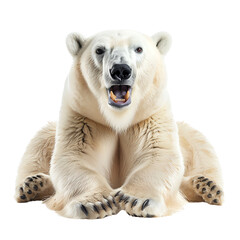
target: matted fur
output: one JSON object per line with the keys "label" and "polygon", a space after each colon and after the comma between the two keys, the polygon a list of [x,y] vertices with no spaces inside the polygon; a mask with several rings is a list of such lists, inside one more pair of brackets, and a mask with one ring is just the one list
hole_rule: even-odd
{"label": "matted fur", "polygon": [[[129,31],[111,31],[98,34],[86,40],[77,34],[70,34],[67,39],[67,46],[74,59],[73,65],[65,84],[61,110],[58,123],[50,123],[36,135],[29,145],[20,165],[16,185],[16,199],[20,202],[47,198],[46,203],[48,207],[67,217],[76,218],[99,218],[116,213],[121,210],[126,210],[130,215],[143,217],[168,215],[180,209],[186,201],[204,201],[214,204],[221,204],[223,199],[221,174],[218,161],[214,151],[203,135],[184,123],[176,123],[173,117],[166,87],[166,75],[163,60],[163,56],[169,48],[169,36],[165,33],[156,34],[151,38],[140,33]],[[120,54],[132,67],[136,73],[136,78],[133,87],[131,104],[120,110],[109,106],[106,91],[107,84],[105,75],[108,70],[109,61],[107,56],[100,61],[93,50],[100,44]],[[129,50],[133,46],[142,45],[145,53],[139,56]]]}

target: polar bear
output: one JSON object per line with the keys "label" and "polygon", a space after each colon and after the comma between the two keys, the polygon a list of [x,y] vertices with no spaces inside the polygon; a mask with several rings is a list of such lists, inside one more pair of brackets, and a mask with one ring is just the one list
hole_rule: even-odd
{"label": "polar bear", "polygon": [[16,184],[16,190],[15,197],[18,202],[27,202],[33,200],[44,200],[49,208],[66,217],[95,219],[116,214],[121,210],[125,210],[130,216],[145,217],[155,217],[169,215],[181,208],[186,201],[204,201],[210,204],[221,205],[223,201],[222,181],[219,163],[213,148],[202,134],[184,123],[176,123],[172,114],[169,97],[166,86],[166,75],[164,63],[164,56],[169,49],[171,42],[170,36],[164,32],[157,33],[152,37],[134,31],[120,30],[99,33],[87,39],[76,33],[69,34],[66,41],[69,52],[73,58],[73,64],[65,84],[58,123],[50,123],[37,133],[28,146],[20,164]]}

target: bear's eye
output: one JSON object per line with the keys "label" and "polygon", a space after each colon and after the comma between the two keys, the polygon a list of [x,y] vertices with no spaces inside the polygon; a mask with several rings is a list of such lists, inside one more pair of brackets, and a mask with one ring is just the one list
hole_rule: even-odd
{"label": "bear's eye", "polygon": [[139,47],[135,49],[135,52],[140,53],[144,52],[142,51],[144,50],[140,47]]}
{"label": "bear's eye", "polygon": [[102,55],[105,51],[105,49],[101,48],[97,48],[95,52],[97,53],[95,54]]}

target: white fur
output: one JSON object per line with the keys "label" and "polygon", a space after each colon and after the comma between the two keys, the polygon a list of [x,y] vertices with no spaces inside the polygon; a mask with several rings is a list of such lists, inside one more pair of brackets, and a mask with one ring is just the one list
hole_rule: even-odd
{"label": "white fur", "polygon": [[[32,161],[38,163],[40,172],[50,173],[55,193],[47,202],[48,207],[55,210],[63,216],[77,218],[91,218],[104,217],[105,213],[102,209],[99,215],[92,210],[93,204],[105,203],[107,197],[112,199],[117,190],[125,194],[132,201],[137,197],[139,205],[133,208],[128,203],[124,204],[119,200],[119,205],[116,209],[106,210],[107,215],[114,214],[123,209],[132,215],[150,216],[148,215],[161,216],[168,215],[181,207],[185,201],[180,193],[180,188],[188,200],[195,200],[200,198],[194,191],[191,179],[199,174],[204,174],[221,184],[221,179],[217,159],[212,148],[200,133],[183,124],[176,124],[172,115],[169,97],[166,87],[166,75],[163,58],[170,46],[170,36],[165,33],[158,33],[151,38],[143,34],[131,31],[108,31],[96,35],[86,40],[77,34],[70,34],[67,38],[67,48],[74,58],[73,65],[65,84],[60,114],[55,136],[55,127],[50,141],[48,136],[40,132],[30,144],[19,169],[19,174],[17,182],[17,189],[21,186],[23,179],[36,172],[30,169],[26,170],[26,166]],[[113,60],[121,62],[121,58],[131,66],[136,76],[132,91],[132,103],[127,107],[120,109],[116,109],[109,105],[106,88],[108,88],[108,72]],[[47,154],[52,155],[50,170],[44,162],[49,163],[50,159],[41,155],[46,140],[51,143]],[[99,46],[106,49],[104,57],[96,56],[96,50]],[[150,199],[150,206],[141,211],[141,205],[146,199]],[[139,54],[133,50],[140,45],[143,49],[143,53]],[[90,209],[87,216],[81,206]],[[17,200],[21,201],[18,191],[16,195]],[[33,143],[37,141],[41,141],[40,146]],[[193,166],[198,166],[195,170]]]}
{"label": "white fur", "polygon": [[152,36],[153,40],[154,40],[156,45],[161,53],[164,55],[168,52],[171,46],[171,41],[172,43],[171,37],[168,33],[164,32],[159,32],[161,33],[158,33]]}
{"label": "white fur", "polygon": [[80,34],[76,33],[72,33],[68,35],[66,39],[66,44],[69,51],[72,56],[73,56],[77,55],[82,47],[83,43],[84,43],[84,39],[83,38]]}

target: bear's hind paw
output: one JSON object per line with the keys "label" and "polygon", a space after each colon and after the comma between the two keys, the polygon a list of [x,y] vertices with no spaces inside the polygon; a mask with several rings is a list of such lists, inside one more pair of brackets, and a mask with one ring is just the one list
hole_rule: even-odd
{"label": "bear's hind paw", "polygon": [[192,179],[193,188],[196,193],[202,197],[204,201],[210,204],[217,205],[222,205],[223,201],[223,192],[220,188],[215,182],[208,178],[203,176],[197,176]]}
{"label": "bear's hind paw", "polygon": [[18,203],[19,202],[26,202],[36,200],[44,200],[39,196],[43,195],[41,193],[45,191],[47,188],[51,188],[52,186],[52,184],[49,176],[45,174],[41,173],[35,175],[27,177],[22,184],[21,184],[16,188],[16,192],[15,197]]}

